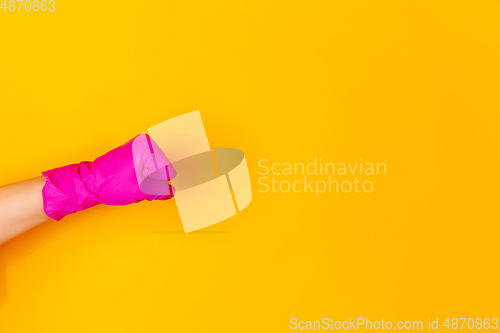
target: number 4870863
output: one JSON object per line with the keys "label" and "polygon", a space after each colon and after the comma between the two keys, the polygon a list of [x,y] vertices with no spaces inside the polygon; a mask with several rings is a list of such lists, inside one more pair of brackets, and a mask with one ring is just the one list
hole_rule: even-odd
{"label": "number 4870863", "polygon": [[[24,3],[24,10],[27,11],[55,11],[55,0],[40,0],[42,1],[36,0],[9,0],[7,4],[7,0],[4,0],[0,8],[5,10],[4,11],[16,11],[14,10],[20,11]],[[16,9],[16,2],[19,5]]]}

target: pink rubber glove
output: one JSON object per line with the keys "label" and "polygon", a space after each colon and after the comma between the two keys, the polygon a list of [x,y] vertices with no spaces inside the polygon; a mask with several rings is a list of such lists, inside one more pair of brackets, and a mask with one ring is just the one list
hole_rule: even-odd
{"label": "pink rubber glove", "polygon": [[101,204],[120,206],[142,201],[165,200],[172,198],[175,190],[169,185],[168,180],[173,179],[176,173],[170,162],[158,145],[146,134],[140,134],[123,145],[112,150],[92,162],[86,161],[42,172],[46,179],[45,185],[42,191],[44,210],[47,216],[55,220],[61,220],[64,216]]}

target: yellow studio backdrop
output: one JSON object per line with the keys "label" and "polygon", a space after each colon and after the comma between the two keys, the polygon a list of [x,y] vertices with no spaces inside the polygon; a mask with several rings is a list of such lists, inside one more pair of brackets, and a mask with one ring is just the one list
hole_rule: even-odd
{"label": "yellow studio backdrop", "polygon": [[[499,231],[500,9],[499,1],[218,1],[55,1],[55,11],[35,11],[16,1],[14,11],[0,9],[0,127],[1,148],[0,181],[2,185],[40,175],[43,170],[96,158],[159,122],[190,111],[200,110],[211,147],[235,147],[245,152],[253,188],[253,200],[245,210],[230,219],[196,232],[185,234],[174,202],[148,202],[122,207],[98,206],[56,222],[52,220],[0,246],[0,332],[290,332],[290,319],[307,320],[365,318],[372,320],[422,320],[426,329],[429,318],[481,318],[500,317]],[[371,193],[264,192],[261,163],[282,172],[284,163],[312,163],[315,158],[334,163],[386,163],[386,175],[358,176],[373,183]],[[303,175],[269,175],[280,182],[302,179]]]}

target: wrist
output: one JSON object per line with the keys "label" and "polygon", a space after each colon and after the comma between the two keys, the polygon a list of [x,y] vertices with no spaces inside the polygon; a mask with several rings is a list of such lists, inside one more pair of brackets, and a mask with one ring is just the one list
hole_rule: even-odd
{"label": "wrist", "polygon": [[85,161],[77,164],[73,164],[58,168],[41,172],[45,177],[45,184],[42,190],[43,206],[46,215],[51,218],[58,221],[67,215],[98,205],[100,203],[94,194],[93,190],[96,184],[87,184],[81,176],[87,174],[92,167],[92,162]]}

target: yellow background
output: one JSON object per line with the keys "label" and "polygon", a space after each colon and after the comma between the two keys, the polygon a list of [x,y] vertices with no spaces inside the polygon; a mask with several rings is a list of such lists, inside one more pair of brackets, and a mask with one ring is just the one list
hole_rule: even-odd
{"label": "yellow background", "polygon": [[[245,151],[254,188],[253,202],[237,216],[196,233],[184,234],[174,201],[135,204],[125,207],[96,207],[57,222],[50,221],[0,247],[0,332],[289,332],[289,318],[304,320],[367,318],[374,320],[423,320],[452,317],[500,317],[499,211],[500,7],[498,1],[217,1],[57,1],[55,12],[0,11],[1,50],[0,59],[1,158],[0,183],[5,184],[40,175],[43,170],[95,158],[155,124],[176,115],[200,109],[212,147],[233,147]],[[386,162],[387,176],[373,176],[374,190],[371,194],[333,194],[258,193],[258,160],[310,163],[316,157],[332,162]]]}

